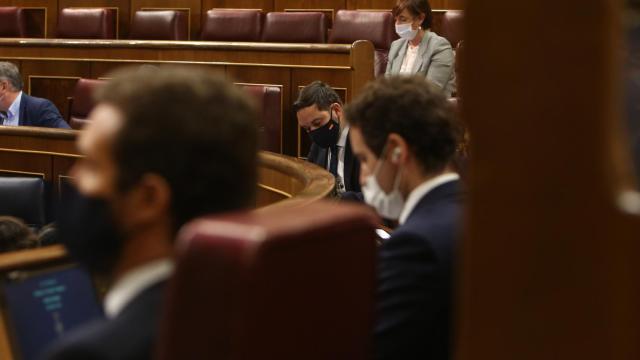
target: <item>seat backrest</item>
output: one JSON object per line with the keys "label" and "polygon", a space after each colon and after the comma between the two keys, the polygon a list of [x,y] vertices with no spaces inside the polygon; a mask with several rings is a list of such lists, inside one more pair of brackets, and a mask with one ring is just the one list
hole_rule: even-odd
{"label": "seat backrest", "polygon": [[261,149],[278,153],[282,152],[281,145],[282,139],[283,103],[281,87],[273,85],[263,85],[241,84],[244,89],[251,97],[254,101],[260,117],[260,123]]}
{"label": "seat backrest", "polygon": [[176,270],[170,284],[166,308],[157,343],[159,359],[338,359],[369,359],[374,307],[375,261],[374,216],[366,207],[319,202],[305,207],[279,207],[261,211],[198,219],[187,225],[179,234]]}
{"label": "seat backrest", "polygon": [[135,12],[131,25],[130,38],[138,40],[188,40],[189,35],[187,12],[178,10],[140,10]]}
{"label": "seat backrest", "polygon": [[325,43],[326,39],[327,28],[325,14],[321,12],[271,12],[266,15],[263,32],[262,39],[265,42],[302,43]]}
{"label": "seat backrest", "polygon": [[201,40],[212,41],[233,41],[256,42],[260,41],[264,15],[260,10],[245,9],[231,9],[227,10],[223,9],[212,9],[207,12],[201,36]]}
{"label": "seat backrest", "polygon": [[464,10],[447,10],[443,16],[441,26],[441,31],[440,35],[446,38],[454,49],[456,48],[459,42],[463,40],[464,30]]}
{"label": "seat backrest", "polygon": [[339,10],[336,15],[329,40],[329,43],[351,44],[358,40],[367,40],[371,41],[376,49],[388,50],[391,44],[397,37],[394,26],[394,19],[392,13],[387,11]]}
{"label": "seat backrest", "polygon": [[69,124],[74,129],[81,129],[86,125],[88,116],[95,105],[93,95],[97,87],[105,83],[105,80],[87,79],[82,78],[77,81],[73,94],[73,96],[70,100],[69,115]]}
{"label": "seat backrest", "polygon": [[60,11],[58,19],[57,34],[57,38],[86,39],[116,39],[117,16],[116,9],[106,8],[65,8]]}
{"label": "seat backrest", "polygon": [[27,37],[27,30],[26,19],[22,9],[18,7],[0,7],[0,37]]}
{"label": "seat backrest", "polygon": [[45,196],[44,183],[43,179],[35,177],[0,177],[0,215],[7,215],[16,217],[21,219],[30,226],[35,227],[40,227],[44,225],[45,221]]}

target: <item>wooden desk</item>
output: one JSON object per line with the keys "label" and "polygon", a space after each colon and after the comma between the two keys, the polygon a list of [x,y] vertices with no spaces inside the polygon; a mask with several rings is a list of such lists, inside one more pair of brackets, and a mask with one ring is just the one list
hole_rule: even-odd
{"label": "wooden desk", "polygon": [[105,40],[5,39],[0,39],[0,60],[15,62],[21,70],[27,93],[52,100],[62,112],[66,107],[66,98],[71,95],[78,78],[104,78],[114,69],[122,66],[149,64],[155,65],[174,64],[189,66],[205,66],[226,76],[230,81],[249,84],[268,84],[282,87],[282,153],[294,156],[306,155],[295,117],[291,112],[291,104],[297,97],[300,88],[315,80],[323,80],[335,88],[345,101],[351,100],[373,76],[374,48],[369,41],[358,41],[351,45],[201,42]]}

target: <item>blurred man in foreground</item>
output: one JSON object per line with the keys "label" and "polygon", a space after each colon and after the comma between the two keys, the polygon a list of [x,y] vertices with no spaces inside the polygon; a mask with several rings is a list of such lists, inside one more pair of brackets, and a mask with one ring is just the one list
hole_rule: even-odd
{"label": "blurred man in foreground", "polygon": [[350,136],[354,152],[361,163],[361,183],[365,202],[375,208],[382,217],[399,220],[399,226],[381,246],[379,251],[378,317],[375,331],[376,359],[449,359],[451,343],[452,275],[456,240],[459,228],[462,205],[459,177],[448,165],[453,157],[459,136],[459,131],[452,110],[439,89],[418,77],[388,77],[371,82],[356,100],[346,108],[346,117],[351,126]]}
{"label": "blurred man in foreground", "polygon": [[95,274],[106,276],[112,284],[104,300],[106,320],[90,324],[68,334],[48,352],[47,357],[53,359],[146,359],[151,357],[165,284],[172,271],[173,240],[178,229],[187,221],[201,215],[245,208],[253,206],[256,183],[257,141],[255,111],[239,89],[205,71],[165,68],[152,73],[128,70],[116,74],[97,94],[97,105],[90,115],[91,121],[79,138],[78,145],[84,157],[78,161],[71,172],[77,183],[78,196],[68,204],[59,223],[61,241],[66,245],[71,256]]}

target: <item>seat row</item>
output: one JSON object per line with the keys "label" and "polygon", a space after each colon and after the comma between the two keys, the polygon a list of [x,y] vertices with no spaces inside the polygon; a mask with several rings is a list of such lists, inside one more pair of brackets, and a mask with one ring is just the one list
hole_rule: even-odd
{"label": "seat row", "polygon": [[[324,12],[272,12],[265,14],[261,10],[245,9],[211,9],[204,16],[200,40],[211,41],[273,42],[296,43],[351,43],[356,40],[371,40],[376,49],[388,49],[391,42],[397,38],[394,29],[394,20],[392,14],[386,11],[340,10],[335,14],[335,19],[328,19]],[[118,39],[117,27],[118,23],[117,9],[113,8],[65,8],[60,11],[56,34],[56,38],[81,39]],[[189,21],[187,12],[180,10],[139,10],[133,14],[129,39],[146,40],[189,40]],[[29,37],[25,9],[17,7],[0,7],[0,37]],[[442,35],[448,38],[454,48],[461,39],[461,11],[450,11],[444,14],[441,25]],[[333,20],[333,29],[328,28],[329,20]]]}

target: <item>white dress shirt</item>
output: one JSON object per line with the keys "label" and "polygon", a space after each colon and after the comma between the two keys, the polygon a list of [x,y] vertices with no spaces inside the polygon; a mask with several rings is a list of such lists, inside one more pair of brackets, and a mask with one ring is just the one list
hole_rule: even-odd
{"label": "white dress shirt", "polygon": [[461,177],[456,173],[448,172],[427,180],[418,186],[410,193],[405,202],[405,204],[399,218],[399,224],[401,225],[405,222],[420,200],[432,190],[439,186],[448,182],[457,180]]}
{"label": "white dress shirt", "polygon": [[109,291],[105,297],[104,306],[107,317],[114,318],[136,297],[146,289],[166,279],[172,274],[174,267],[173,261],[168,258],[164,258],[147,263],[131,270],[119,279]]}
{"label": "white dress shirt", "polygon": [[5,117],[0,113],[0,117],[3,121],[0,124],[7,126],[19,126],[20,107],[22,94],[22,91],[20,91],[16,98],[10,106],[7,112],[7,116]]}
{"label": "white dress shirt", "polygon": [[[342,193],[346,191],[344,180],[344,171],[345,149],[349,130],[349,126],[347,126],[341,131],[339,139],[337,143],[338,151],[338,162],[337,171],[338,175],[336,179],[336,186],[338,193]],[[330,167],[332,156],[330,148],[328,152],[327,170],[330,170]]]}
{"label": "white dress shirt", "polygon": [[415,46],[409,43],[407,47],[406,54],[401,65],[400,74],[412,74],[415,62],[418,55],[419,45]]}

